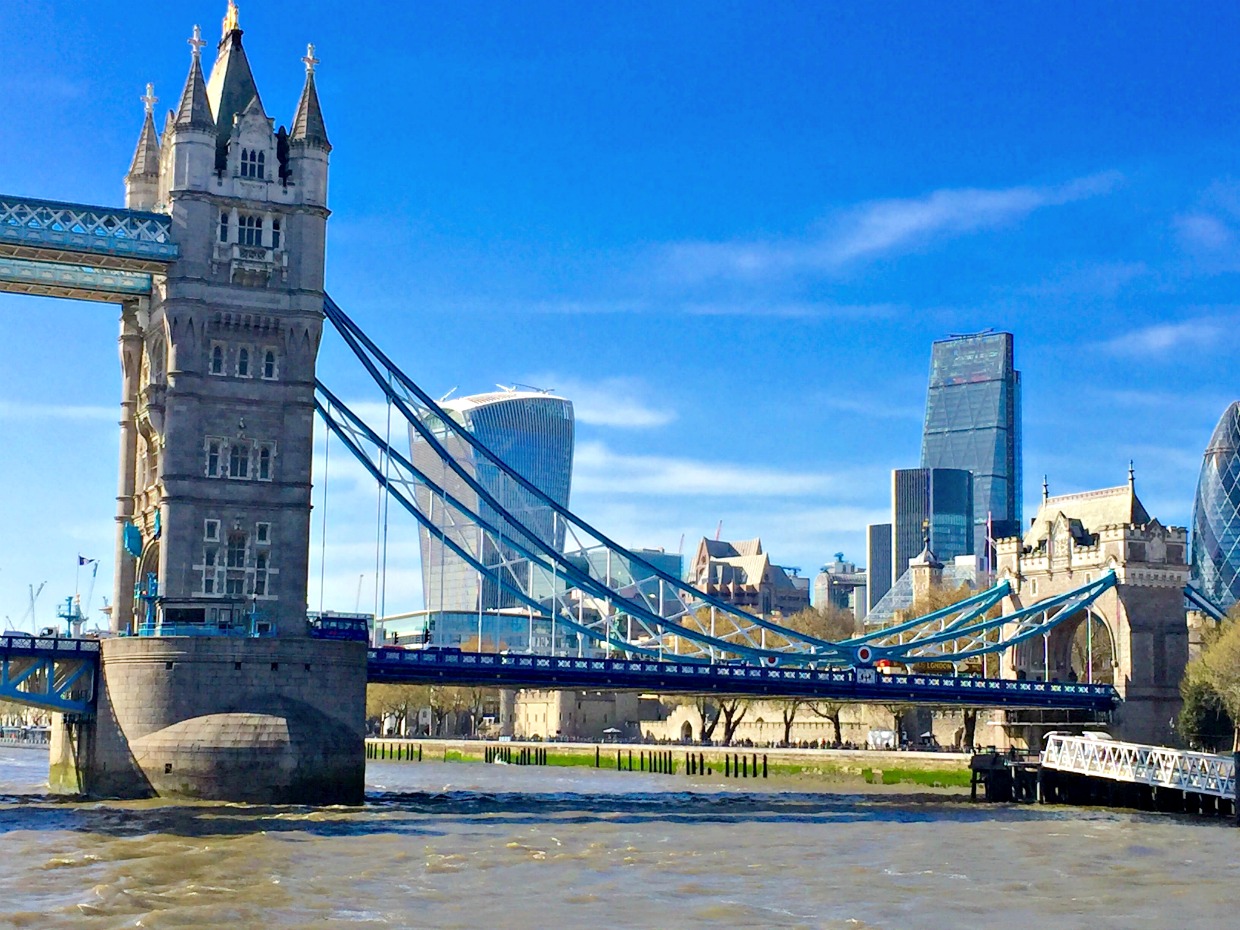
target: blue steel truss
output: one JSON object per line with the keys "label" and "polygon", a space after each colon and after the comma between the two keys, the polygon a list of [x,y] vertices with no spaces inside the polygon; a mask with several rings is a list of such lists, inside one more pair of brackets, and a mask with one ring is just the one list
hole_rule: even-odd
{"label": "blue steel truss", "polygon": [[13,293],[115,302],[120,298],[150,295],[153,281],[149,273],[138,272],[8,257],[0,255],[0,289]]}
{"label": "blue steel truss", "polygon": [[560,689],[651,691],[669,693],[799,697],[811,700],[1066,709],[1110,711],[1119,703],[1117,690],[1110,685],[913,674],[882,674],[874,669],[763,668],[759,666],[532,655],[508,655],[437,650],[406,650],[387,648],[368,652],[368,680],[372,683],[467,684],[506,688],[530,687]]}
{"label": "blue steel truss", "polygon": [[93,714],[101,644],[96,640],[75,639],[21,635],[0,636],[0,699],[54,711],[86,715]]}
{"label": "blue steel truss", "polygon": [[[384,489],[444,545],[534,616],[582,634],[606,654],[587,656],[580,644],[578,659],[596,660],[619,655],[689,664],[722,664],[738,658],[754,666],[868,667],[885,659],[895,663],[964,663],[985,654],[996,653],[1048,631],[1081,611],[1116,583],[1113,573],[1073,591],[1002,616],[993,616],[1011,589],[1006,582],[935,613],[836,643],[817,638],[753,615],[703,593],[627,551],[544,494],[489,451],[398,368],[330,298],[325,299],[325,313],[383,393],[390,414],[434,455],[430,467],[393,446],[390,427],[381,435],[321,383],[316,386],[316,408],[332,431]],[[475,476],[468,464],[448,451],[449,440],[456,447],[470,446],[474,461],[484,463],[552,512],[578,550],[562,553],[530,531]],[[462,498],[469,493],[477,499],[473,505]]]}
{"label": "blue steel truss", "polygon": [[1191,584],[1185,586],[1184,591],[1185,599],[1191,608],[1199,610],[1218,623],[1226,619],[1227,613],[1197,588]]}
{"label": "blue steel truss", "polygon": [[161,271],[180,255],[172,236],[170,216],[132,210],[0,195],[0,255],[73,265],[77,264],[148,273]]}

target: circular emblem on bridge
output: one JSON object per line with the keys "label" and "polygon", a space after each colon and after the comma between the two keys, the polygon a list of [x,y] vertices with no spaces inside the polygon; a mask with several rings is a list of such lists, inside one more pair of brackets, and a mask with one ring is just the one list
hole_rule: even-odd
{"label": "circular emblem on bridge", "polygon": [[862,645],[857,647],[855,651],[855,660],[857,664],[867,666],[871,664],[874,658],[874,654],[872,648],[868,645]]}

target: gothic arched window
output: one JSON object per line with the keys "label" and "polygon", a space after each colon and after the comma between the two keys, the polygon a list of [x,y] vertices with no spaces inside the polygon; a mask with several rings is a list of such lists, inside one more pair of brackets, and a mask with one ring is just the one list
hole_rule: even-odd
{"label": "gothic arched window", "polygon": [[237,374],[241,377],[250,377],[249,354],[249,348],[242,347],[238,350],[237,363]]}
{"label": "gothic arched window", "polygon": [[232,445],[229,460],[229,477],[237,479],[245,479],[249,477],[249,443],[239,442]]}
{"label": "gothic arched window", "polygon": [[256,166],[256,172],[254,176],[260,179],[264,179],[265,171],[265,153],[261,151],[257,153]]}
{"label": "gothic arched window", "polygon": [[276,376],[276,358],[274,350],[269,349],[264,352],[263,360],[262,375],[262,379],[273,380]]}
{"label": "gothic arched window", "polygon": [[211,354],[210,373],[219,375],[224,373],[224,352],[223,347],[219,344],[212,345]]}
{"label": "gothic arched window", "polygon": [[241,149],[240,174],[242,178],[263,178],[264,174],[265,154],[254,149]]}

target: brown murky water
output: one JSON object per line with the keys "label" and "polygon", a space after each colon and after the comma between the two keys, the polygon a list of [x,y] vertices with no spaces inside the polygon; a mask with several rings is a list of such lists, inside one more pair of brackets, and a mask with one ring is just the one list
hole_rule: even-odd
{"label": "brown murky water", "polygon": [[1240,831],[1220,823],[1097,810],[972,805],[956,797],[793,792],[710,784],[676,776],[506,766],[371,763],[366,806],[322,810],[166,803],[63,803],[45,796],[46,754],[0,747],[0,927],[144,927],[341,928],[345,927],[510,928],[898,928],[1227,928],[1240,926]]}

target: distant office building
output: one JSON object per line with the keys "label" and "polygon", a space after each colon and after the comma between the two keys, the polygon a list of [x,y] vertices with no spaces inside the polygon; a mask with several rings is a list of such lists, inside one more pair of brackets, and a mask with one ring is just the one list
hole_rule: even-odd
{"label": "distant office building", "polygon": [[703,538],[699,543],[689,578],[690,583],[700,590],[732,605],[766,615],[778,610],[785,616],[810,606],[809,577],[800,577],[796,569],[789,569],[773,564],[763,550],[760,539],[732,542]]}
{"label": "distant office building", "polygon": [[866,606],[865,615],[870,612],[892,586],[893,578],[892,524],[868,524],[866,532],[867,568]]}
{"label": "distant office building", "polygon": [[895,469],[892,474],[892,553],[893,583],[908,567],[909,561],[918,555],[928,543],[930,549],[941,561],[952,562],[959,556],[974,554],[974,523],[973,474],[967,470],[944,468]]}
{"label": "distant office building", "polygon": [[858,569],[855,563],[846,561],[842,553],[836,553],[833,561],[823,566],[814,580],[812,605],[819,609],[829,606],[852,612],[855,619],[863,620],[867,607],[866,600],[867,574],[864,568]]}
{"label": "distant office building", "polygon": [[[561,506],[568,507],[574,443],[573,407],[571,401],[541,391],[507,389],[439,403],[445,412],[520,475]],[[425,607],[431,611],[471,611],[509,608],[518,603],[511,593],[484,577],[445,545],[442,538],[450,539],[488,566],[521,558],[516,549],[484,536],[475,524],[461,522],[460,515],[448,511],[424,489],[416,491],[422,511],[429,514],[437,529],[419,528]],[[441,425],[432,426],[435,435],[447,450],[504,509],[544,543],[563,549],[566,527],[550,507],[503,475],[490,461],[481,461],[470,444]],[[441,463],[438,456],[411,427],[412,462],[500,531],[505,539],[528,545],[529,540],[490,507],[479,502],[477,494]]]}
{"label": "distant office building", "polygon": [[1194,502],[1191,549],[1192,580],[1198,589],[1217,605],[1226,611],[1240,599],[1240,402],[1233,402],[1225,411],[1216,428],[1205,451]]}
{"label": "distant office building", "polygon": [[987,547],[987,520],[992,521],[990,536],[995,539],[1021,535],[1021,413],[1020,374],[1014,367],[1013,335],[1009,333],[985,333],[955,337],[933,342],[922,449],[921,467],[963,469],[973,472],[974,542],[972,552],[993,562],[993,547]]}

